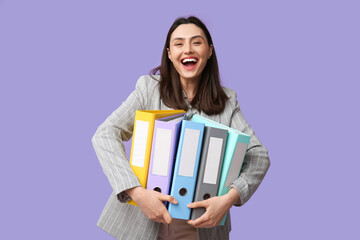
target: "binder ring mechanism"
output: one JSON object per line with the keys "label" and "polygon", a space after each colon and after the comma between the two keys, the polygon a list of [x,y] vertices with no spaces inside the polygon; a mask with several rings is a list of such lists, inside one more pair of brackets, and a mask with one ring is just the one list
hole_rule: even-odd
{"label": "binder ring mechanism", "polygon": [[187,193],[187,189],[185,188],[181,188],[179,191],[180,196],[185,196]]}
{"label": "binder ring mechanism", "polygon": [[207,193],[203,195],[203,199],[206,200],[210,198],[211,197],[209,193]]}
{"label": "binder ring mechanism", "polygon": [[159,187],[155,187],[153,190],[158,192],[161,193],[161,188]]}

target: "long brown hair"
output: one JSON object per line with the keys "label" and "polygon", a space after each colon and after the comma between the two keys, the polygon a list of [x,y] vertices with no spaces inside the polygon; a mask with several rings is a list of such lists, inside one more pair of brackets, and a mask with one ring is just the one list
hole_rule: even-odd
{"label": "long brown hair", "polygon": [[[169,58],[167,50],[170,46],[170,39],[173,32],[177,27],[183,24],[194,24],[202,29],[207,39],[209,46],[213,44],[211,36],[207,28],[199,19],[193,16],[186,18],[181,17],[175,20],[175,21],[170,28],[168,33],[162,55],[161,65],[155,68],[151,72],[151,74],[156,75],[159,71],[160,75],[160,96],[164,104],[170,108],[188,110],[188,107],[184,99],[179,75]],[[193,107],[209,115],[218,114],[222,112],[225,107],[225,103],[228,99],[228,98],[221,86],[220,82],[219,69],[215,49],[213,48],[211,57],[209,58],[201,75],[201,80],[199,84],[197,92],[190,104]]]}

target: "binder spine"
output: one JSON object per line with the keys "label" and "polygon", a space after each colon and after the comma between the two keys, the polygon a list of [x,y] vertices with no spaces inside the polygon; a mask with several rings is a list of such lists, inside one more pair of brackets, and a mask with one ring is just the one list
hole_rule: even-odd
{"label": "binder spine", "polygon": [[[220,177],[223,160],[224,153],[227,137],[228,131],[222,129],[210,127],[205,127],[203,144],[202,148],[201,157],[198,176],[196,186],[194,201],[202,201],[212,197],[217,196]],[[192,210],[191,219],[194,220],[201,216],[201,215],[205,213],[206,208],[194,208]]]}
{"label": "binder spine", "polygon": [[174,170],[174,175],[171,188],[171,196],[178,200],[178,204],[176,205],[169,202],[169,212],[173,218],[183,219],[187,220],[190,219],[191,209],[186,206],[193,201],[193,200],[200,156],[203,136],[204,128],[204,124],[191,122],[189,121],[183,120],[181,129]]}

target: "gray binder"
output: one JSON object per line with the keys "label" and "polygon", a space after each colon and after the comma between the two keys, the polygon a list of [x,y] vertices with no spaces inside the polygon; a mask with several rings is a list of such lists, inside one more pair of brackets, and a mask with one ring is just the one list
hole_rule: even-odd
{"label": "gray binder", "polygon": [[[228,132],[227,130],[217,128],[209,127],[205,127],[199,170],[195,191],[194,197],[194,201],[202,201],[214,196],[217,196],[220,178],[221,171],[225,149]],[[194,208],[192,210],[191,219],[194,220],[204,214],[206,209],[204,208]]]}

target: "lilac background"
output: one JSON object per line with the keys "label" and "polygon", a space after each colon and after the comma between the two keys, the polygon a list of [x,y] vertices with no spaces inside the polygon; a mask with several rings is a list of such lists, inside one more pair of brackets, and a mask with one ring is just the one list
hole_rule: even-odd
{"label": "lilac background", "polygon": [[195,14],[205,22],[213,36],[214,44],[218,56],[223,84],[236,90],[243,113],[264,145],[268,148],[272,164],[268,173],[259,189],[245,206],[232,209],[233,228],[230,239],[359,239],[359,155],[359,121],[360,39],[359,28],[360,18],[358,1],[278,1],[173,1],[135,1],[131,3],[120,1],[66,0],[58,1],[32,0],[0,0],[0,103],[1,107],[0,228],[0,239],[113,239],[96,226],[97,220],[111,192],[110,187],[93,150],[90,140],[96,129],[112,111],[116,109],[134,88],[137,79],[159,64],[161,52],[168,29],[177,16]]}

